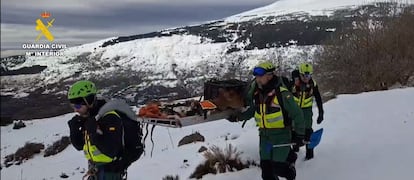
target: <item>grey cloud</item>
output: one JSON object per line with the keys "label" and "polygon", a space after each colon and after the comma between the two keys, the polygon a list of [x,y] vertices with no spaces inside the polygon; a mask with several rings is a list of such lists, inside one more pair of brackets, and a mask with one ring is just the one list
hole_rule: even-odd
{"label": "grey cloud", "polygon": [[[7,48],[13,48],[25,41],[34,39],[30,36],[35,36],[35,20],[40,17],[40,13],[45,10],[52,12],[52,17],[56,20],[51,29],[56,35],[60,34],[70,45],[73,39],[74,43],[71,44],[85,43],[94,41],[109,37],[139,34],[169,28],[184,26],[219,19],[271,3],[271,0],[252,1],[248,0],[241,0],[237,1],[227,0],[173,0],[169,1],[165,0],[140,0],[138,1],[126,0],[111,1],[107,0],[92,0],[86,1],[82,0],[60,0],[61,4],[54,2],[45,5],[44,1],[35,2],[27,0],[6,0],[2,2],[1,16],[2,30],[2,49]],[[6,30],[4,24],[11,24],[15,25],[12,30]],[[25,5],[16,6],[14,3],[20,3]],[[69,6],[63,6],[69,3]]]}
{"label": "grey cloud", "polygon": [[47,1],[20,0],[2,0],[2,6],[7,8],[14,7],[21,7],[27,9],[41,9],[72,10],[100,10],[108,8],[110,9],[113,8],[125,6],[144,5],[156,5],[179,6],[197,6],[222,5],[226,6],[233,5],[238,5],[242,4],[249,5],[255,5],[259,4],[263,5],[272,3],[278,0],[86,0],[69,0]]}
{"label": "grey cloud", "polygon": [[[177,25],[181,24],[186,25],[185,22],[190,22],[199,21],[199,22],[219,19],[245,11],[257,7],[249,5],[227,6],[221,6],[215,5],[199,7],[195,6],[186,6],[185,8],[176,6],[166,6],[144,5],[146,6],[128,7],[124,7],[116,9],[112,9],[109,11],[104,11],[98,14],[86,15],[76,11],[63,11],[51,12],[53,17],[56,18],[56,25],[72,27],[86,27],[90,26],[104,28],[113,26],[113,24],[118,25],[155,25],[159,24],[172,25]],[[35,20],[40,17],[40,11],[36,10],[29,10],[23,11],[19,9],[13,9],[5,12],[1,17],[2,23],[25,24],[34,24]]]}
{"label": "grey cloud", "polygon": [[[126,29],[121,31],[118,29],[98,29],[86,28],[81,30],[72,28],[67,28],[55,27],[50,29],[55,38],[54,43],[63,43],[69,46],[73,46],[96,41],[112,37],[126,35],[130,35],[129,31],[147,31],[155,27],[152,26],[141,26],[139,27],[126,27]],[[29,43],[38,43],[34,40],[39,33],[30,25],[16,25],[2,24],[2,39],[1,44],[2,50],[9,49],[21,49],[22,44]],[[43,42],[46,41],[42,39],[38,42]]]}

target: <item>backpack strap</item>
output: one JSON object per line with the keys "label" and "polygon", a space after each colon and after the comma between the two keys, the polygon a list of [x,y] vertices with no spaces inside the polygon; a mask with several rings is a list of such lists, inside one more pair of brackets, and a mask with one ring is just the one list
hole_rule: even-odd
{"label": "backpack strap", "polygon": [[279,79],[278,83],[275,86],[275,88],[276,96],[281,107],[282,113],[283,113],[284,123],[285,127],[291,127],[292,121],[287,114],[288,114],[284,106],[283,98],[281,93],[287,91],[289,91],[284,82],[283,81],[283,77],[280,76]]}
{"label": "backpack strap", "polygon": [[313,78],[310,80],[314,88],[316,85],[317,87],[317,83],[316,82]]}
{"label": "backpack strap", "polygon": [[[285,110],[283,106],[283,101],[281,95],[281,88],[283,92],[284,90],[288,91],[285,84],[284,85],[283,78],[280,76],[272,76],[275,78],[279,78],[278,83],[274,86],[277,98],[278,98],[279,103],[281,106],[282,111],[284,119],[288,118],[286,116],[287,112]],[[255,78],[252,80],[251,80],[246,89],[244,93],[247,98],[245,101],[245,105],[247,106],[252,105],[249,103],[252,103],[254,94],[256,89],[256,85]],[[243,129],[248,119],[242,123],[242,127]]]}
{"label": "backpack strap", "polygon": [[124,130],[124,126],[122,121],[122,117],[114,110],[107,112],[103,115],[103,117],[107,115],[111,115],[109,114],[115,115],[121,120],[122,132],[122,145],[124,149],[125,146],[125,140],[124,135],[125,137],[124,133],[125,135]]}
{"label": "backpack strap", "polygon": [[115,115],[119,118],[121,118],[121,117],[117,112],[113,110],[113,111],[106,112],[103,116],[105,116],[111,114]]}

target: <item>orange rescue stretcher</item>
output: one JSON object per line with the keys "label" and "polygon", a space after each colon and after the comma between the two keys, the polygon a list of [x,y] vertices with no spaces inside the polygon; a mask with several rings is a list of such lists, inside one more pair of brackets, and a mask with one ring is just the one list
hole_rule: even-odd
{"label": "orange rescue stretcher", "polygon": [[181,103],[172,104],[152,103],[140,108],[137,119],[142,123],[147,124],[152,124],[167,127],[177,128],[182,127],[218,120],[227,118],[232,114],[236,113],[241,110],[235,109],[230,109],[220,110],[215,104],[208,100],[200,101],[196,101],[194,100]]}

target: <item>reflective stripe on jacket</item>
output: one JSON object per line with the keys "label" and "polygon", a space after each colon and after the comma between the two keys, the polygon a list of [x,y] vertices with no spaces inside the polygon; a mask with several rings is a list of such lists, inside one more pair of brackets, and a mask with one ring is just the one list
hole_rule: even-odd
{"label": "reflective stripe on jacket", "polygon": [[310,81],[313,81],[306,84],[302,82],[301,81],[301,86],[294,86],[292,89],[292,94],[294,95],[294,99],[297,104],[298,104],[300,108],[308,108],[312,107],[313,103],[313,96],[314,98],[313,91],[313,87],[317,85],[316,84],[313,80]]}
{"label": "reflective stripe on jacket", "polygon": [[[302,95],[303,96],[299,96],[299,98],[295,96],[294,98],[295,102],[299,105],[299,107],[303,108],[307,108],[312,107],[313,103],[313,96],[306,98],[306,96]],[[301,94],[303,94],[302,92]]]}
{"label": "reflective stripe on jacket", "polygon": [[[85,143],[83,147],[84,154],[87,160],[89,160],[96,163],[108,163],[113,161],[117,158],[112,158],[102,153],[96,146],[91,143],[88,133],[85,133]],[[110,111],[106,113],[105,114],[105,115],[112,114],[117,115],[115,116],[121,117],[114,111]]]}
{"label": "reflective stripe on jacket", "polygon": [[[256,101],[256,107],[257,107],[254,114],[254,117],[259,128],[285,128],[285,125],[283,115],[282,108],[275,93],[271,96],[267,96],[263,97],[263,95],[259,94],[255,95],[258,96],[258,101]],[[287,89],[283,87],[280,87],[280,92],[287,91]],[[266,98],[271,98],[273,99],[269,102],[271,103],[265,103],[269,100]]]}

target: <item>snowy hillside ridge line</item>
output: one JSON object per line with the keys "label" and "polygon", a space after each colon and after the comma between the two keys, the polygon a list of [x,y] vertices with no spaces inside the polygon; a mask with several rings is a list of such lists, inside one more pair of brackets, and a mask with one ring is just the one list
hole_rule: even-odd
{"label": "snowy hillside ridge line", "polygon": [[233,22],[237,22],[248,21],[255,18],[270,16],[279,16],[289,14],[299,14],[315,16],[320,15],[325,16],[329,16],[336,10],[340,9],[344,9],[355,8],[359,6],[377,3],[383,2],[390,3],[397,2],[395,3],[410,4],[414,4],[414,0],[403,0],[399,1],[381,0],[279,0],[267,6],[262,7],[258,8],[235,15],[224,19],[225,23]]}
{"label": "snowy hillside ridge line", "polygon": [[[348,180],[352,171],[352,179],[359,180],[371,180],[408,179],[412,177],[412,168],[414,145],[410,143],[414,134],[414,110],[411,105],[410,99],[414,99],[414,88],[392,90],[340,95],[324,104],[325,114],[325,121],[320,125],[313,124],[314,130],[323,127],[325,131],[320,145],[315,150],[315,158],[309,161],[303,161],[304,155],[304,148],[298,153],[299,157],[296,163],[297,179],[316,180],[327,179]],[[238,150],[243,152],[242,159],[259,161],[259,141],[258,132],[254,120],[248,121],[245,128],[241,128],[241,123],[231,123],[227,119],[180,128],[170,128],[156,127],[153,136],[155,144],[153,158],[149,157],[152,145],[148,140],[146,144],[147,155],[135,162],[128,170],[128,179],[160,180],[167,175],[179,175],[180,179],[187,179],[194,170],[197,165],[204,161],[203,156],[196,151],[202,146],[209,147],[215,145],[224,149],[229,144],[234,145]],[[72,147],[68,147],[59,154],[45,158],[42,153],[19,165],[14,165],[7,168],[2,167],[1,179],[13,180],[22,179],[26,180],[37,179],[58,179],[62,172],[69,175],[69,179],[81,179],[82,175],[81,171],[86,168],[87,163],[81,151],[77,151]],[[52,118],[35,120],[26,123],[27,127],[19,130],[12,130],[12,125],[1,127],[1,159],[3,163],[5,155],[12,153],[27,142],[41,142],[48,145],[69,133],[67,121],[75,114],[72,113]],[[210,180],[261,180],[261,171],[256,166],[241,171],[215,175],[211,174],[204,176],[203,179]],[[197,131],[205,137],[205,142],[199,142],[177,147],[179,140],[183,137],[193,133]],[[169,135],[171,135],[173,142],[171,143]],[[316,121],[317,113],[315,113],[314,120]]]}
{"label": "snowy hillside ridge line", "polygon": [[[64,50],[66,56],[62,57],[27,57],[26,61],[12,69],[16,69],[38,65],[47,66],[47,68],[36,77],[42,80],[42,86],[45,84],[53,84],[65,80],[70,80],[75,73],[82,72],[82,75],[86,78],[95,74],[103,76],[106,74],[117,73],[123,70],[130,70],[152,74],[143,77],[153,82],[148,82],[146,85],[161,83],[153,80],[170,79],[172,84],[163,84],[170,87],[176,86],[177,74],[191,70],[199,72],[200,76],[216,76],[221,75],[214,72],[208,73],[203,73],[208,66],[216,66],[220,64],[227,66],[234,58],[231,56],[221,58],[231,43],[210,43],[205,37],[201,43],[201,37],[192,35],[174,35],[170,37],[165,37],[142,39],[135,40],[117,44],[103,48],[98,47],[103,41],[70,48]],[[279,56],[283,58],[285,66],[290,67],[295,67],[297,59],[302,59],[301,55],[307,54],[310,59],[318,46],[289,46],[287,47],[244,51],[232,53],[236,56],[239,54],[244,54],[248,56],[244,63],[248,68],[252,68],[258,61]],[[2,79],[2,83],[9,84],[8,79],[15,81],[16,78],[6,77]],[[80,59],[78,57],[83,54],[90,59]],[[108,63],[111,66],[107,68],[102,68],[102,66],[107,66]],[[74,61],[77,58],[80,60]]]}

